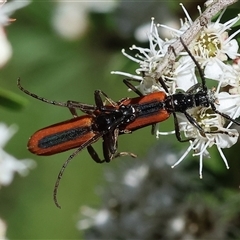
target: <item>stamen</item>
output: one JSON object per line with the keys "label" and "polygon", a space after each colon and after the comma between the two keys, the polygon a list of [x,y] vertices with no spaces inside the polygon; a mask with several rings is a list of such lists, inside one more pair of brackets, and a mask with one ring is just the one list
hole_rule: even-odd
{"label": "stamen", "polygon": [[229,36],[225,41],[225,43],[231,42],[229,41],[232,40],[240,31],[240,29],[238,29],[238,30]]}
{"label": "stamen", "polygon": [[178,34],[179,35],[183,34],[182,33],[182,30],[178,30],[171,27],[167,26],[163,24],[157,24],[157,27],[161,27],[172,31]]}
{"label": "stamen", "polygon": [[203,176],[202,176],[203,162],[203,155],[200,155],[199,164],[199,176],[201,180]]}
{"label": "stamen", "polygon": [[202,13],[201,7],[198,5],[197,8],[199,12],[199,15],[203,14]]}
{"label": "stamen", "polygon": [[183,161],[184,159],[188,154],[191,150],[192,148],[192,146],[190,145],[182,156],[175,164],[170,167],[173,168]]}
{"label": "stamen", "polygon": [[227,8],[224,8],[217,19],[214,24],[219,24],[221,19]]}
{"label": "stamen", "polygon": [[180,3],[180,5],[182,8],[188,20],[191,25],[193,24],[193,22],[191,18],[186,9],[182,3]]}
{"label": "stamen", "polygon": [[226,158],[222,151],[222,150],[218,145],[217,143],[216,145],[218,150],[224,162],[227,169],[229,169],[229,166]]}
{"label": "stamen", "polygon": [[116,74],[124,76],[138,80],[139,80],[140,83],[143,79],[143,77],[135,75],[132,74],[119,71],[111,71],[111,74]]}
{"label": "stamen", "polygon": [[[209,139],[205,144],[204,142],[200,140],[199,142],[202,142],[201,146],[202,144],[203,146],[204,147],[198,148],[198,152],[199,151],[198,153],[194,153],[193,156],[199,156],[204,155],[204,153],[208,147],[210,143]],[[201,150],[200,152],[199,150],[199,148]]]}
{"label": "stamen", "polygon": [[125,49],[122,49],[122,54],[131,60],[137,63],[138,63],[142,62],[140,60],[133,57],[125,52]]}
{"label": "stamen", "polygon": [[156,133],[156,138],[159,138],[159,135],[163,135],[163,136],[175,134],[175,130],[166,132],[161,132],[157,130]]}

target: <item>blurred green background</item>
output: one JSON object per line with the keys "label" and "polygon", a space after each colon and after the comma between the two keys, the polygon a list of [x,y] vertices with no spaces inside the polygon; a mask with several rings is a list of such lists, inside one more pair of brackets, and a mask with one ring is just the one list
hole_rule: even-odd
{"label": "blurred green background", "polygon": [[[0,217],[5,220],[8,226],[7,237],[13,239],[81,239],[82,235],[76,228],[76,223],[79,218],[79,208],[83,205],[99,206],[100,199],[97,193],[97,186],[104,184],[103,171],[108,164],[95,164],[84,149],[71,163],[66,170],[60,185],[58,198],[62,207],[61,211],[55,207],[52,197],[53,187],[58,173],[62,165],[72,151],[48,157],[37,157],[27,151],[26,146],[29,137],[37,130],[46,126],[71,118],[70,110],[43,103],[36,100],[19,91],[16,85],[17,78],[21,77],[22,85],[31,92],[49,99],[59,101],[73,100],[93,104],[93,93],[95,89],[100,89],[107,93],[112,99],[117,100],[127,96],[136,96],[128,91],[122,82],[123,77],[109,74],[112,70],[118,70],[133,73],[137,66],[121,54],[121,48],[127,49],[133,44],[147,46],[147,43],[138,43],[133,34],[136,27],[148,22],[153,15],[158,23],[163,23],[173,16],[177,19],[183,15],[178,1],[130,2],[120,2],[117,8],[108,13],[87,12],[88,26],[82,37],[73,41],[69,41],[58,35],[51,24],[58,2],[34,1],[29,5],[10,16],[18,20],[5,28],[6,32],[13,49],[13,57],[0,72],[1,88],[14,92],[26,100],[27,104],[21,110],[17,111],[1,108],[1,121],[9,125],[14,124],[19,125],[19,130],[4,149],[18,159],[31,158],[37,162],[37,166],[27,177],[23,178],[16,175],[11,185],[0,190]],[[180,151],[184,149],[189,145],[177,143],[174,136],[158,140],[150,134],[150,127],[138,131],[133,134],[119,137],[119,151],[131,151],[141,156],[145,155],[152,145],[159,144],[167,139],[177,145]],[[239,163],[230,159],[230,171],[225,171],[222,161],[216,152],[216,159],[212,159],[208,168],[222,173],[223,184],[236,187],[239,183]],[[194,19],[197,2],[193,1],[185,4]],[[167,129],[172,130],[173,126],[172,118],[161,125],[161,129]],[[110,164],[112,168],[116,167],[120,161],[136,161],[138,160],[120,158]],[[197,157],[194,162],[196,175],[198,175],[198,161]],[[101,142],[95,144],[96,149],[101,153]],[[230,157],[231,152],[226,150]],[[178,172],[178,167],[173,170]],[[205,184],[203,179],[200,184]]]}

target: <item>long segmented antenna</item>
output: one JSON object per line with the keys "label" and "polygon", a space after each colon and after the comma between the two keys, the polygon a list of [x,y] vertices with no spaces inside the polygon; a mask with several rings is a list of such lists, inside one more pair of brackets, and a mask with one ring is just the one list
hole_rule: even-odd
{"label": "long segmented antenna", "polygon": [[59,173],[56,181],[55,184],[53,192],[53,196],[54,202],[57,207],[61,209],[61,207],[58,202],[57,197],[58,189],[60,181],[67,166],[72,159],[82,150],[98,140],[102,135],[102,133],[98,133],[98,134],[93,137],[93,138],[86,142],[68,157],[68,158],[64,163]]}
{"label": "long segmented antenna", "polygon": [[22,85],[20,83],[20,78],[17,79],[17,84],[18,88],[26,94],[34,98],[44,102],[50,104],[58,106],[65,107],[69,108],[69,104],[66,102],[60,102],[49,100],[45,98],[39,96],[29,91],[22,87]]}
{"label": "long segmented antenna", "polygon": [[182,44],[184,48],[184,49],[188,54],[191,58],[192,60],[195,64],[198,70],[202,83],[202,88],[206,93],[207,91],[206,80],[204,74],[200,65],[193,55],[192,54],[186,45],[181,37],[180,36],[180,41]]}

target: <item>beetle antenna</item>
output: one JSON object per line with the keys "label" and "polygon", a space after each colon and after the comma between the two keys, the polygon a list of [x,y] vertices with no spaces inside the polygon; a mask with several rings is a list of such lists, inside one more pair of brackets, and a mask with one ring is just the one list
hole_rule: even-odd
{"label": "beetle antenna", "polygon": [[207,91],[206,81],[204,75],[204,74],[200,65],[193,55],[192,54],[186,45],[181,37],[180,36],[180,41],[182,44],[184,48],[184,49],[188,54],[191,58],[195,64],[198,70],[202,83],[202,88],[206,93]]}
{"label": "beetle antenna", "polygon": [[29,91],[22,87],[21,83],[20,82],[20,76],[17,80],[17,84],[18,88],[26,94],[34,98],[49,104],[55,105],[63,107],[69,107],[67,103],[65,102],[60,102],[49,100],[45,98],[39,96]]}
{"label": "beetle antenna", "polygon": [[54,202],[57,207],[61,209],[61,207],[58,202],[57,197],[58,189],[60,181],[67,166],[72,159],[83,149],[82,146],[81,147],[77,149],[74,153],[70,155],[66,161],[64,163],[58,175],[57,179],[55,183],[53,194],[53,196]]}
{"label": "beetle antenna", "polygon": [[57,197],[58,189],[60,181],[66,168],[69,163],[80,151],[89,146],[96,141],[102,136],[102,133],[99,133],[96,135],[88,141],[81,145],[76,151],[72,153],[64,163],[59,173],[56,181],[55,184],[53,192],[53,196],[54,202],[57,207],[61,209],[61,207],[58,202]]}

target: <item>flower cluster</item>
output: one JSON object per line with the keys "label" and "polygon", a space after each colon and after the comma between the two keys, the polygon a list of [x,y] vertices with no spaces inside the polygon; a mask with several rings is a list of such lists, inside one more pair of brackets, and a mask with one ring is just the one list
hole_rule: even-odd
{"label": "flower cluster", "polygon": [[16,130],[16,127],[14,126],[7,127],[4,123],[0,123],[0,131],[1,135],[0,140],[0,187],[8,185],[12,182],[14,173],[17,172],[21,175],[24,176],[28,174],[29,170],[35,166],[35,162],[33,160],[27,159],[20,161],[3,150],[3,149],[5,145],[11,137],[15,134]]}
{"label": "flower cluster", "polygon": [[12,55],[12,48],[10,43],[7,38],[4,27],[14,21],[16,20],[8,16],[18,9],[23,7],[29,4],[30,2],[29,0],[21,1],[16,1],[16,0],[6,4],[4,4],[8,1],[4,0],[1,0],[0,3],[0,68],[2,68],[10,58]]}
{"label": "flower cluster", "polygon": [[[205,185],[199,184],[194,177],[193,172],[185,168],[175,172],[168,166],[178,159],[176,155],[172,153],[173,147],[163,143],[151,151],[149,155],[144,158],[133,161],[121,162],[120,169],[109,170],[106,175],[107,186],[102,187],[103,202],[101,207],[97,209],[87,206],[82,206],[80,210],[81,217],[77,225],[78,229],[84,231],[84,238],[87,239],[229,239],[239,237],[239,221],[238,194],[228,191],[227,195],[222,188],[220,192],[215,188],[217,179],[213,179],[207,173],[205,177],[207,180]],[[195,179],[191,181],[188,179]]]}
{"label": "flower cluster", "polygon": [[[7,127],[5,123],[0,123],[0,187],[4,185],[9,185],[12,181],[14,173],[15,171],[22,175],[26,175],[28,173],[28,169],[35,165],[32,160],[26,160],[20,161],[16,159],[12,156],[5,152],[3,149],[5,145],[8,141],[16,132],[17,128],[14,126]],[[0,52],[1,52],[0,56],[0,67],[7,61],[11,54],[8,50],[12,47],[8,42],[6,36],[4,32],[4,26],[8,25],[11,22],[16,20],[9,18],[9,15],[13,13],[14,11],[27,5],[29,2],[28,0],[23,2],[15,1],[5,4],[7,1],[3,0],[0,4],[0,32],[3,32],[4,34],[0,36]],[[8,44],[9,48],[5,46]],[[6,51],[9,53],[5,55]]]}
{"label": "flower cluster", "polygon": [[[158,91],[165,91],[167,95],[173,95],[179,92],[185,92],[185,94],[205,88],[205,81],[209,86],[210,80],[218,85],[215,88],[207,90],[207,96],[212,104],[210,107],[195,107],[188,110],[188,113],[203,130],[201,131],[188,121],[185,114],[181,113],[177,113],[178,125],[181,134],[184,138],[189,139],[190,146],[183,155],[172,167],[181,162],[192,149],[194,156],[199,156],[200,160],[199,174],[202,179],[202,173],[203,157],[211,157],[207,149],[215,144],[227,168],[229,168],[227,161],[222,151],[222,148],[229,148],[237,142],[239,134],[236,129],[230,129],[233,122],[237,124],[239,123],[233,120],[240,116],[240,60],[238,50],[239,46],[235,38],[240,31],[240,29],[229,35],[229,30],[240,20],[240,15],[224,23],[220,23],[225,10],[223,10],[215,22],[210,21],[205,23],[201,30],[190,44],[187,44],[176,58],[176,60],[170,63],[161,73],[157,72],[163,58],[170,49],[171,51],[171,45],[181,37],[182,39],[187,29],[193,25],[193,21],[182,4],[180,4],[186,16],[186,20],[181,22],[180,29],[173,29],[164,25],[155,24],[153,17],[152,19],[150,31],[148,35],[149,43],[149,48],[144,48],[133,45],[129,50],[138,51],[136,55],[132,56],[122,50],[123,55],[140,65],[136,70],[136,74],[130,74],[125,72],[113,71],[112,74],[119,74],[138,81],[139,85],[135,87],[145,95]],[[159,27],[169,29],[172,33],[173,38],[163,40],[159,35],[158,30]],[[175,133],[177,131],[165,132],[161,132],[157,130],[156,136]],[[200,15],[202,14],[201,9],[198,7]],[[156,76],[161,76],[161,82]]]}
{"label": "flower cluster", "polygon": [[[33,160],[27,159],[20,161],[13,156],[9,154],[3,150],[6,144],[15,133],[17,129],[17,127],[13,125],[9,127],[4,123],[0,122],[0,187],[9,185],[13,180],[14,174],[16,172],[23,176],[26,176],[31,168],[35,167],[35,163]],[[5,32],[5,26],[10,24],[12,22],[16,20],[8,17],[10,16],[14,11],[27,5],[30,1],[27,0],[23,1],[12,1],[8,4],[6,0],[2,0],[0,3],[0,68],[2,68],[12,56],[12,48],[10,43]],[[7,226],[5,222],[0,218],[0,239],[6,239],[6,234]]]}
{"label": "flower cluster", "polygon": [[118,3],[115,1],[109,0],[111,1],[56,1],[56,7],[53,14],[52,23],[54,30],[62,37],[68,40],[75,40],[81,38],[86,32],[89,25],[89,20],[88,18],[89,12],[108,12],[115,8]]}

